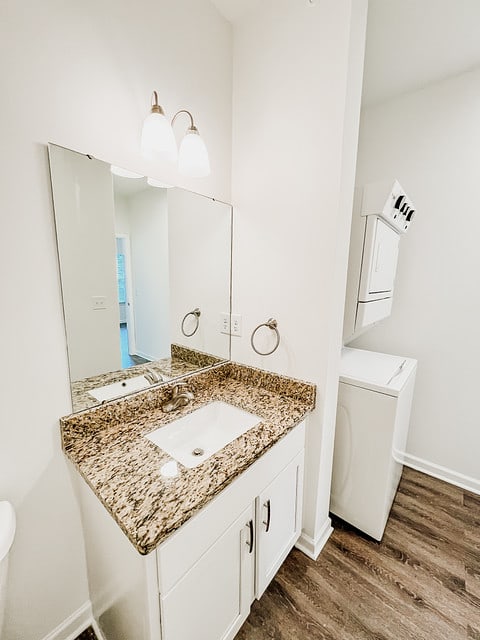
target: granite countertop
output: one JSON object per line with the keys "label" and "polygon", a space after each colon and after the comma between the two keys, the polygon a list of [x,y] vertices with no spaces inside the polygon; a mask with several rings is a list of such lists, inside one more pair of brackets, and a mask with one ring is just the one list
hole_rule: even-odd
{"label": "granite countertop", "polygon": [[122,381],[142,374],[151,369],[167,379],[181,377],[199,370],[225,361],[221,358],[176,344],[171,344],[171,356],[159,360],[151,361],[126,368],[85,378],[71,382],[72,402],[74,412],[97,406],[101,403],[88,393],[90,391],[102,386]]}
{"label": "granite countertop", "polygon": [[[161,411],[162,402],[171,397],[172,384],[149,389],[61,419],[62,442],[65,453],[141,555],[149,553],[207,503],[305,417],[315,407],[315,385],[233,363],[225,363],[183,378],[196,396],[190,404],[170,413]],[[261,422],[195,468],[189,469],[178,463],[178,474],[173,477],[162,476],[162,467],[173,459],[168,454],[144,437],[148,433],[214,400],[222,400],[259,416]]]}

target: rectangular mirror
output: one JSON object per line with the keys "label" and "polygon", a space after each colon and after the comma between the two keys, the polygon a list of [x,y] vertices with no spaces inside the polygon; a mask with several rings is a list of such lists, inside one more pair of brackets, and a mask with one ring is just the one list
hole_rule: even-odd
{"label": "rectangular mirror", "polygon": [[133,178],[113,175],[110,164],[84,154],[50,144],[49,155],[66,330],[73,410],[78,411],[118,397],[230,359],[230,336],[222,332],[222,319],[230,315],[232,206],[180,188],[150,186],[145,177]]}

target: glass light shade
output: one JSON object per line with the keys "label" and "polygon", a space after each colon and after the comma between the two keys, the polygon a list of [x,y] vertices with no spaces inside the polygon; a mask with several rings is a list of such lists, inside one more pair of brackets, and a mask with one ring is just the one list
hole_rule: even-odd
{"label": "glass light shade", "polygon": [[122,177],[128,178],[135,179],[143,178],[145,176],[142,175],[114,165],[111,165],[110,169],[112,174]]}
{"label": "glass light shade", "polygon": [[164,188],[169,189],[167,188],[171,188],[175,185],[173,185],[148,177],[147,182],[150,186],[160,188]]}
{"label": "glass light shade", "polygon": [[146,159],[153,160],[162,161],[170,163],[176,163],[178,155],[177,147],[172,127],[170,123],[164,115],[156,112],[148,114],[143,124],[141,139],[141,153]]}
{"label": "glass light shade", "polygon": [[205,143],[198,133],[189,129],[183,139],[180,146],[178,157],[178,167],[181,174],[190,177],[199,178],[208,176],[210,173],[210,166],[208,152]]}

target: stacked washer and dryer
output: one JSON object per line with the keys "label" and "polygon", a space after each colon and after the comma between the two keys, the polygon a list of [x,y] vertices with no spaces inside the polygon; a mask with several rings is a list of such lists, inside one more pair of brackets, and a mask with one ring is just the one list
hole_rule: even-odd
{"label": "stacked washer and dryer", "polygon": [[[351,348],[344,345],[341,359],[330,511],[377,540],[381,540],[400,479],[403,467],[403,456],[406,446],[417,363],[415,359]],[[391,313],[400,239],[408,230],[415,213],[414,206],[397,180],[393,182],[369,184],[355,192],[345,306],[343,344],[348,344]]]}

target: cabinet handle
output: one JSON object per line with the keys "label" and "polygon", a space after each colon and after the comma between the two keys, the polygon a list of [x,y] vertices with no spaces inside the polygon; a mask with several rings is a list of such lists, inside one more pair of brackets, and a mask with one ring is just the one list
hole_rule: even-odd
{"label": "cabinet handle", "polygon": [[374,270],[376,274],[379,271],[380,267],[380,255],[382,246],[380,242],[377,245],[376,250],[375,265]]}
{"label": "cabinet handle", "polygon": [[265,531],[268,532],[270,527],[271,515],[271,503],[269,498],[264,504],[264,508],[265,506],[267,510],[267,520],[262,522],[266,527]]}
{"label": "cabinet handle", "polygon": [[249,551],[250,555],[253,551],[254,545],[254,527],[253,520],[251,519],[246,526],[250,527],[249,528],[250,537],[248,541],[246,543],[248,547],[249,545]]}

